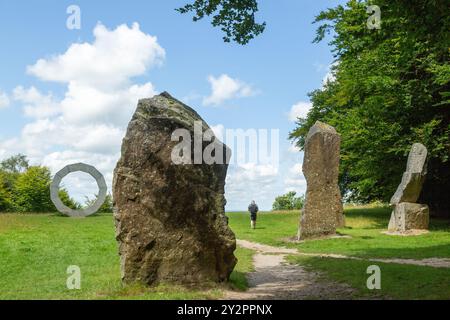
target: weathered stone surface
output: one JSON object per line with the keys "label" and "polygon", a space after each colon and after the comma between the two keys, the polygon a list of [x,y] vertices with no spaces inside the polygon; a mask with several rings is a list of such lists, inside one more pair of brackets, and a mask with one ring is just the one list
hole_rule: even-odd
{"label": "weathered stone surface", "polygon": [[[119,243],[122,277],[125,282],[140,282],[151,285],[163,282],[182,284],[202,284],[206,282],[218,282],[227,280],[237,261],[233,253],[236,247],[235,237],[228,225],[228,220],[224,213],[225,200],[224,195],[224,187],[228,164],[188,164],[176,165],[171,160],[171,154],[174,148],[180,142],[172,141],[171,136],[175,129],[187,129],[194,141],[194,121],[200,121],[203,132],[210,128],[194,110],[173,98],[167,92],[149,99],[140,100],[136,111],[129,125],[122,146],[122,154],[114,173],[113,191],[115,207],[116,237]],[[219,141],[215,140],[225,155],[229,149]],[[203,151],[210,142],[200,142]],[[193,156],[194,146],[191,154],[186,154],[187,158]]]}
{"label": "weathered stone surface", "polygon": [[405,232],[411,230],[427,230],[429,226],[429,209],[427,205],[413,203],[403,202],[396,205],[392,214],[388,229],[391,232]]}
{"label": "weathered stone surface", "polygon": [[303,172],[307,181],[306,199],[300,223],[298,238],[303,239],[323,236],[336,233],[336,227],[341,227],[345,224],[340,191],[338,184],[340,153],[340,136],[333,127],[318,121],[310,130],[306,139],[305,144],[304,153]]}
{"label": "weathered stone surface", "polygon": [[427,150],[425,146],[419,143],[414,143],[409,154],[406,171],[403,175],[402,180],[390,202],[391,205],[396,205],[402,202],[408,202],[415,203],[419,198],[426,175],[427,171]]}

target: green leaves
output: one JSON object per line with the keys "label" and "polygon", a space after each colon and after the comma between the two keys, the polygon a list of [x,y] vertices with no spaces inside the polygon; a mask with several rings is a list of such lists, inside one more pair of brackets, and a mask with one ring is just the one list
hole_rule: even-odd
{"label": "green leaves", "polygon": [[12,206],[11,192],[10,191],[8,187],[6,173],[0,171],[0,212],[3,212],[11,210]]}
{"label": "green leaves", "polygon": [[54,211],[54,207],[50,199],[50,190],[51,176],[48,168],[35,166],[30,168],[18,177],[14,190],[13,197],[15,209],[19,212],[49,212]]}
{"label": "green leaves", "polygon": [[10,173],[19,173],[24,171],[29,167],[29,163],[25,155],[21,154],[17,154],[0,162],[0,170]]}
{"label": "green leaves", "polygon": [[195,0],[192,4],[188,4],[181,8],[175,9],[180,13],[185,14],[190,12],[194,12],[193,21],[197,21],[202,19],[206,16],[213,16],[211,24],[215,27],[220,27],[225,34],[223,39],[226,43],[232,40],[242,45],[244,45],[257,36],[264,32],[266,23],[257,23],[255,20],[255,15],[258,10],[258,5],[256,0]]}
{"label": "green leaves", "polygon": [[291,191],[286,194],[278,197],[275,200],[273,204],[273,210],[277,211],[284,210],[299,210],[303,208],[304,203],[305,199],[303,195],[299,197],[296,197],[296,192],[292,191]]}

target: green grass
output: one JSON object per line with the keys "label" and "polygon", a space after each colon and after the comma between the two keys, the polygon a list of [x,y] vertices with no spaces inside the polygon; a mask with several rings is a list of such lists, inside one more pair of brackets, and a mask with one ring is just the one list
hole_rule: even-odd
{"label": "green grass", "polygon": [[248,284],[246,276],[247,273],[254,271],[253,262],[252,263],[254,251],[247,249],[237,247],[235,254],[238,258],[238,263],[230,277],[230,281],[233,288],[239,290],[243,291],[248,288]]}
{"label": "green grass", "polygon": [[[205,290],[189,290],[185,288],[170,286],[161,286],[149,289],[142,286],[123,286],[120,280],[119,260],[117,246],[114,236],[114,223],[111,215],[99,215],[83,219],[67,218],[56,215],[38,215],[0,214],[0,299],[197,299],[220,298],[224,286]],[[241,290],[246,288],[245,272],[251,270],[252,251],[237,249],[236,254],[239,261],[231,277],[231,285]],[[67,276],[66,271],[69,265],[80,266],[82,275],[81,290],[67,290],[66,285]]]}
{"label": "green grass", "polygon": [[249,227],[249,218],[248,213],[228,213],[230,225],[235,232],[238,238],[278,246],[284,246],[298,249],[302,252],[309,253],[333,253],[359,257],[384,258],[412,258],[419,259],[435,257],[444,258],[450,257],[450,221],[431,220],[430,233],[424,235],[411,237],[388,236],[380,232],[387,230],[391,209],[383,207],[363,207],[361,208],[349,208],[345,210],[347,227],[337,230],[340,234],[350,236],[349,238],[330,239],[306,241],[302,243],[290,243],[286,240],[296,235],[299,221],[299,212],[271,213],[263,213],[258,216],[257,229],[252,231]]}
{"label": "green grass", "polygon": [[[248,213],[228,213],[230,224],[238,238],[271,245],[297,248],[300,252],[311,253],[334,253],[363,258],[404,258],[419,259],[435,257],[442,258],[450,258],[450,221],[431,220],[430,233],[425,235],[410,237],[389,236],[380,233],[387,229],[391,211],[388,207],[367,207],[350,207],[345,210],[347,227],[337,230],[340,234],[350,236],[350,238],[327,239],[306,241],[301,243],[291,243],[286,240],[296,235],[299,221],[299,212],[289,212],[263,213],[259,215],[256,230],[250,230]],[[323,281],[336,281],[348,284],[356,290],[354,298],[418,299],[450,299],[450,269],[376,262],[354,260],[298,256],[292,256],[288,259],[294,263],[300,264],[313,271],[320,271],[323,276]],[[366,284],[367,279],[370,275],[366,273],[367,267],[375,264],[381,268],[381,290],[368,290]]]}
{"label": "green grass", "polygon": [[[357,261],[353,260],[297,256],[290,256],[289,261],[305,266],[307,270],[320,271],[325,275],[322,281],[334,281],[348,284],[357,291],[353,298],[364,298],[414,300],[437,299],[450,299],[450,271],[449,269],[407,265],[393,264],[364,261]],[[381,277],[381,290],[369,290],[366,284],[367,280],[370,275],[366,273],[367,269],[371,265],[376,265],[380,267]]]}
{"label": "green grass", "polygon": [[[117,246],[114,236],[114,223],[111,215],[99,215],[83,219],[67,218],[52,214],[42,215],[0,214],[0,299],[219,299],[226,287],[222,285],[206,289],[193,289],[164,285],[152,289],[141,286],[123,286],[120,280],[119,260]],[[389,208],[346,208],[347,227],[338,231],[351,238],[345,238],[307,241],[302,243],[285,242],[287,238],[296,236],[299,218],[299,212],[262,213],[258,216],[257,230],[250,230],[248,213],[229,213],[230,225],[238,238],[278,246],[292,247],[308,253],[335,253],[364,258],[413,258],[418,259],[435,257],[450,258],[450,225],[448,221],[432,220],[429,234],[413,237],[394,237],[381,234],[387,227],[390,214]],[[356,297],[383,297],[399,299],[450,299],[449,269],[337,259],[294,256],[289,259],[314,270],[322,271],[324,276],[335,281],[348,283],[358,291]],[[230,279],[231,287],[237,290],[245,290],[248,286],[245,274],[253,270],[252,261],[253,250],[238,248],[235,253],[239,261]],[[380,265],[382,272],[382,291],[369,291],[366,287],[366,267],[373,264]],[[66,270],[69,265],[80,266],[82,274],[82,290],[67,290],[66,285],[67,275]]]}

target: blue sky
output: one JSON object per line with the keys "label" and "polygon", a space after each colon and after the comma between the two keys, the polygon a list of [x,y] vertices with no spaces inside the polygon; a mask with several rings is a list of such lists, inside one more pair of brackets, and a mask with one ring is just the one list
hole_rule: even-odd
{"label": "blue sky", "polygon": [[[81,161],[97,166],[110,183],[124,129],[136,105],[138,98],[164,91],[189,104],[215,129],[279,129],[279,164],[272,169],[265,166],[230,166],[226,190],[227,210],[245,209],[250,200],[255,199],[263,209],[270,209],[274,197],[291,189],[304,193],[306,185],[301,170],[302,153],[291,149],[287,136],[294,127],[293,116],[304,113],[308,106],[308,92],[321,87],[333,58],[327,43],[312,44],[316,27],[311,21],[323,9],[335,6],[343,1],[301,1],[295,0],[261,1],[258,18],[267,22],[266,32],[245,46],[223,42],[221,31],[211,26],[208,19],[193,24],[190,16],[177,13],[174,9],[188,1],[14,1],[0,0],[0,37],[3,48],[0,53],[0,159],[18,152],[26,153],[34,164],[48,165],[54,173],[66,164]],[[83,175],[74,175],[65,183],[77,200],[96,191],[91,181]],[[67,7],[74,4],[81,8],[81,30],[70,30],[66,27]],[[92,54],[93,60],[80,59],[80,52]],[[125,52],[131,59],[123,58]],[[211,85],[215,81],[217,90]],[[101,68],[103,62],[108,68]]]}

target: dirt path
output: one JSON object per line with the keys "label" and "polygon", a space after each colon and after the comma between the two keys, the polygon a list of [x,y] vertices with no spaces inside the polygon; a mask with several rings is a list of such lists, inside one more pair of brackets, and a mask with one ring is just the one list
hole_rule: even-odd
{"label": "dirt path", "polygon": [[234,299],[238,300],[245,299],[297,300],[306,299],[350,299],[354,290],[348,285],[321,280],[319,273],[305,270],[302,266],[289,264],[285,261],[286,255],[299,255],[371,261],[388,263],[409,264],[423,266],[428,266],[442,268],[450,268],[450,259],[433,258],[420,260],[406,259],[365,259],[334,254],[318,254],[302,253],[295,249],[291,249],[279,247],[275,247],[243,240],[237,240],[237,244],[241,247],[257,251],[253,258],[255,271],[248,274],[247,277],[249,285],[249,289],[244,292],[240,292],[230,291],[225,294],[225,299]]}
{"label": "dirt path", "polygon": [[242,247],[253,250],[258,252],[269,253],[276,253],[293,254],[307,256],[321,257],[341,259],[349,259],[363,261],[367,261],[387,263],[404,264],[433,267],[438,268],[450,268],[450,258],[430,258],[418,260],[419,259],[406,259],[392,258],[388,259],[374,258],[362,258],[343,255],[337,254],[326,254],[304,253],[300,252],[296,249],[280,248],[257,243],[252,242],[244,240],[237,240],[237,244]]}
{"label": "dirt path", "polygon": [[240,246],[258,251],[253,258],[255,271],[248,274],[249,289],[245,292],[227,292],[224,299],[233,299],[237,300],[246,299],[250,300],[255,299],[286,300],[317,299],[349,299],[354,291],[352,288],[346,285],[329,282],[319,281],[319,274],[314,272],[306,271],[303,267],[286,263],[284,258],[289,254],[297,254],[296,250],[292,249],[278,248],[249,242],[237,241]]}

